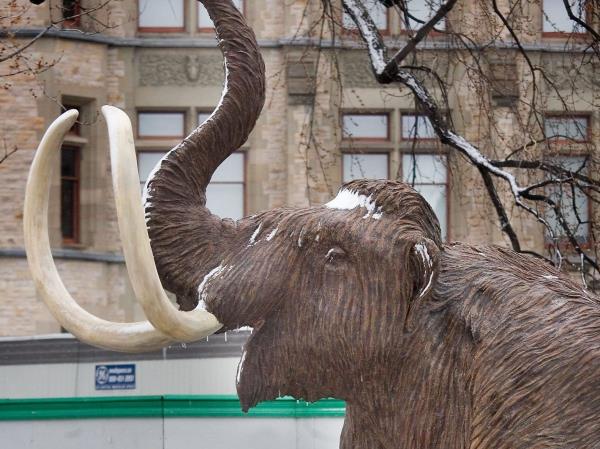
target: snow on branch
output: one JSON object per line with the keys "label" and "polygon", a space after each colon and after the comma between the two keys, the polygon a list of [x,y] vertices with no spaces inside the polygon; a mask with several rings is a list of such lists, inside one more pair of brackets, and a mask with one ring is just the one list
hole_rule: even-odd
{"label": "snow on branch", "polygon": [[[501,167],[515,167],[506,161],[492,161],[482,153],[479,148],[457,133],[449,126],[436,101],[421,81],[410,72],[402,68],[401,64],[405,58],[415,50],[419,42],[425,38],[439,20],[446,16],[455,4],[457,0],[448,0],[441,5],[434,16],[421,27],[416,33],[391,59],[387,59],[387,48],[371,16],[361,0],[342,0],[343,7],[355,23],[366,46],[373,71],[378,82],[382,84],[397,82],[404,85],[410,89],[421,109],[427,116],[441,142],[461,153],[479,170],[493,205],[498,215],[502,230],[509,238],[514,250],[521,251],[519,241],[507,215],[506,210],[496,190],[492,177],[506,182],[517,206],[525,210],[546,228],[551,239],[558,240],[551,226],[540,211],[524,202],[526,200],[543,203],[552,210],[568,241],[581,257],[597,270],[600,270],[596,261],[585,253],[569,225],[559,203],[548,195],[534,192],[548,184],[544,182],[523,187],[519,184],[515,176]],[[553,179],[554,183],[577,180],[577,188],[586,188],[585,180],[578,173],[565,173],[550,164],[545,164],[546,171],[553,174],[571,175],[571,178]],[[560,263],[562,257],[557,244],[556,253]],[[600,185],[597,181],[592,185]],[[573,189],[573,182],[569,182]]]}
{"label": "snow on branch", "polygon": [[352,19],[358,28],[362,38],[367,45],[372,66],[375,73],[378,77],[382,75],[386,69],[387,61],[386,47],[376,25],[370,15],[367,9],[361,0],[343,0],[343,7],[346,12]]}

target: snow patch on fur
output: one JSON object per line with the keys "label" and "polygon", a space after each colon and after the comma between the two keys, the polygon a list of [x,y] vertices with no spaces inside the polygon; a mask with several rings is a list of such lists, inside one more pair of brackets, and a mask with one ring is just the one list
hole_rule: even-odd
{"label": "snow patch on fur", "polygon": [[270,241],[275,236],[278,231],[278,227],[277,227],[267,235],[266,240],[266,241]]}
{"label": "snow patch on fur", "polygon": [[434,271],[430,269],[433,267],[433,262],[428,252],[427,246],[423,243],[419,243],[414,246],[414,250],[417,255],[419,255],[422,260],[424,266],[430,270],[429,278],[427,284],[420,293],[419,298],[420,298],[428,292],[431,286],[434,275]]}
{"label": "snow patch on fur", "polygon": [[249,240],[249,244],[246,246],[252,246],[256,244],[256,239],[258,236],[262,227],[262,223],[259,224],[259,225],[251,236]]}
{"label": "snow patch on fur", "polygon": [[206,291],[206,287],[208,283],[216,278],[222,274],[225,270],[230,271],[234,266],[224,266],[221,264],[209,272],[203,279],[198,288],[198,297],[199,301],[197,307],[196,305],[196,310],[206,310],[206,300],[208,296],[208,292]]}
{"label": "snow patch on fur", "polygon": [[325,207],[341,210],[351,210],[360,207],[367,209],[367,213],[362,218],[369,218],[380,219],[383,214],[381,207],[378,207],[372,197],[372,195],[367,197],[366,195],[346,189],[341,189],[335,198],[326,204]]}

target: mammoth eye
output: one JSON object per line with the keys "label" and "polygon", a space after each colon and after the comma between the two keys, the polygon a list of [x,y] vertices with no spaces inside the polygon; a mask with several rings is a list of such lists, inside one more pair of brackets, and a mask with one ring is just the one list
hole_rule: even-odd
{"label": "mammoth eye", "polygon": [[333,263],[337,261],[342,260],[346,257],[346,252],[342,249],[341,248],[336,246],[332,248],[327,252],[326,257],[326,263]]}

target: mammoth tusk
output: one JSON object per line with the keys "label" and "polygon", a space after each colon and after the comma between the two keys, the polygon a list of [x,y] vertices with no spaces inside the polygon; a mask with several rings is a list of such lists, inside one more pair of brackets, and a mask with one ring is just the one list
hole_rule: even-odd
{"label": "mammoth tusk", "polygon": [[24,236],[28,262],[37,290],[55,318],[66,329],[81,340],[92,345],[123,352],[140,352],[158,349],[169,344],[172,340],[152,327],[149,322],[119,323],[103,320],[89,313],[79,306],[66,289],[59,275],[51,253],[48,232],[48,207],[52,168],[55,164],[55,156],[59,151],[65,135],[75,122],[78,115],[77,110],[70,110],[63,114],[53,122],[44,135],[35,155],[27,183],[24,208]]}
{"label": "mammoth tusk", "polygon": [[112,172],[117,214],[124,254],[134,292],[150,322],[162,332],[177,341],[190,342],[203,338],[219,330],[222,326],[215,316],[206,311],[197,309],[189,312],[183,312],[176,309],[167,297],[159,279],[150,244],[142,203],[133,134],[129,117],[120,109],[110,106],[102,106],[102,112],[108,124]]}

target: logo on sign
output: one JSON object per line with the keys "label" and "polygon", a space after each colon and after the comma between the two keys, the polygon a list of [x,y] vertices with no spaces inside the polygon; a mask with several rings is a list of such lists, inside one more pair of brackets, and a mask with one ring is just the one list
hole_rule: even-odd
{"label": "logo on sign", "polygon": [[131,389],[136,389],[136,377],[135,364],[126,364],[124,365],[96,365],[95,372],[95,384],[96,390],[108,390]]}

